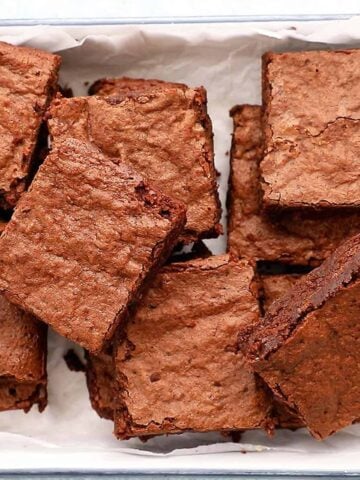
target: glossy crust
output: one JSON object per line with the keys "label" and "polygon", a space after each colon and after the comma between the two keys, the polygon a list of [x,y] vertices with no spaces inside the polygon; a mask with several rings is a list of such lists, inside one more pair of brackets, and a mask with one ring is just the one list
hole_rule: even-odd
{"label": "glossy crust", "polygon": [[263,155],[263,136],[261,123],[262,113],[260,106],[243,105],[234,107],[231,111],[234,124],[234,130],[231,153],[231,162],[228,199],[228,249],[232,254],[252,260],[279,261],[283,263],[302,265],[318,265],[333,252],[342,241],[360,231],[360,214],[352,212],[327,212],[289,211],[272,218],[263,211],[261,199],[259,165]]}
{"label": "glossy crust", "polygon": [[271,306],[265,316],[255,328],[242,331],[239,340],[241,349],[255,369],[278,396],[296,411],[315,437],[321,439],[356,421],[360,416],[360,371],[358,367],[360,360],[359,340],[360,336],[360,323],[358,322],[360,282],[360,234],[342,244],[321,266],[299,280],[296,285]]}
{"label": "glossy crust", "polygon": [[37,174],[28,193],[22,198],[0,241],[0,289],[10,300],[50,325],[58,332],[94,352],[99,352],[126,314],[127,306],[136,299],[145,280],[160,263],[164,262],[176,242],[185,222],[185,207],[149,187],[140,176],[127,166],[107,157],[95,148],[73,139],[66,141],[51,152]]}
{"label": "glossy crust", "polygon": [[26,187],[27,178],[31,170],[37,139],[44,113],[57,88],[58,71],[60,66],[61,60],[59,56],[32,48],[15,46],[0,42],[0,136],[0,208],[5,209],[13,208]]}
{"label": "glossy crust", "polygon": [[212,431],[257,428],[270,428],[271,401],[236,348],[238,330],[245,325],[255,325],[258,321],[257,291],[252,269],[246,261],[235,262],[225,255],[165,266],[158,274],[127,325],[126,332],[119,342],[115,354],[115,366],[119,387],[115,420],[115,434],[120,438],[124,438],[190,431]]}
{"label": "glossy crust", "polygon": [[15,409],[29,410],[33,404],[37,404],[41,412],[47,404],[47,379],[46,368],[47,346],[47,330],[46,326],[28,314],[8,302],[4,297],[0,295],[0,349],[1,353],[0,362],[0,411]]}
{"label": "glossy crust", "polygon": [[347,207],[360,207],[360,165],[358,161],[358,154],[360,142],[360,106],[357,100],[360,94],[360,50],[344,50],[342,51],[321,51],[280,53],[266,53],[263,58],[263,104],[265,108],[264,126],[265,130],[265,156],[261,164],[265,206],[271,208],[311,207],[321,209]]}
{"label": "glossy crust", "polygon": [[139,90],[110,97],[88,97],[67,99],[57,98],[53,103],[49,111],[49,129],[54,144],[66,137],[72,137],[89,140],[107,154],[119,158],[144,175],[155,186],[168,195],[185,203],[187,207],[187,222],[185,230],[180,240],[189,243],[199,238],[217,237],[221,231],[219,223],[221,210],[218,196],[214,160],[211,122],[206,109],[206,91],[202,88],[192,89],[181,85],[171,86],[167,84],[166,88]]}

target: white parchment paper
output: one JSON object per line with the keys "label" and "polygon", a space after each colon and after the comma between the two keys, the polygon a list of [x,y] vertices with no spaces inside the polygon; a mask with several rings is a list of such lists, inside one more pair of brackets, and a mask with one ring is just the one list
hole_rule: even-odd
{"label": "white parchment paper", "polygon": [[[0,413],[0,470],[72,471],[173,472],[285,472],[360,472],[360,426],[353,426],[320,443],[311,438],[305,430],[279,432],[271,439],[261,432],[249,432],[243,435],[241,444],[232,443],[218,434],[190,434],[157,438],[143,444],[137,439],[121,443],[112,436],[112,423],[99,418],[91,409],[83,373],[69,372],[62,357],[71,344],[51,332],[49,340],[49,407],[40,415],[34,408],[28,415],[18,411]],[[144,25],[101,27],[0,27],[0,39],[16,44],[26,44],[60,53],[63,58],[60,83],[73,88],[75,95],[85,94],[88,84],[101,77],[122,75],[178,81],[194,86],[203,85],[208,89],[209,111],[213,121],[215,137],[216,166],[220,173],[220,193],[224,210],[227,185],[231,126],[228,110],[235,104],[260,102],[260,76],[261,54],[268,50],[286,50],[360,46],[360,19],[354,18],[347,21],[262,23],[244,24]],[[225,237],[207,242],[215,254],[225,250]]]}

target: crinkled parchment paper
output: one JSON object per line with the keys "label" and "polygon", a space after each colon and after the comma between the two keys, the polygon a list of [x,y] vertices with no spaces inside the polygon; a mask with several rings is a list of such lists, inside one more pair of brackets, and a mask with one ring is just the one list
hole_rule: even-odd
{"label": "crinkled parchment paper", "polygon": [[[360,45],[360,20],[355,18],[347,21],[317,22],[306,22],[173,25],[144,25],[100,27],[0,27],[0,39],[16,44],[26,44],[60,53],[64,57],[60,83],[73,88],[75,95],[86,94],[87,84],[101,77],[122,75],[178,81],[194,86],[203,85],[208,89],[209,110],[214,126],[217,169],[221,172],[220,183],[221,200],[224,208],[227,183],[231,127],[228,110],[235,104],[260,102],[260,74],[261,54],[268,50],[310,49]],[[360,427],[353,426],[321,443],[314,440],[303,430],[295,432],[281,431],[271,440],[263,432],[249,432],[243,435],[241,444],[232,443],[218,434],[190,434],[153,439],[144,444],[137,440],[119,442],[112,435],[112,423],[101,419],[91,410],[83,373],[69,372],[62,356],[71,344],[51,332],[49,346],[49,405],[44,413],[40,415],[34,408],[30,413],[8,412],[0,413],[0,470],[82,471],[193,472],[305,471],[320,472],[341,471],[360,472]],[[225,250],[225,237],[207,242],[215,254]]]}

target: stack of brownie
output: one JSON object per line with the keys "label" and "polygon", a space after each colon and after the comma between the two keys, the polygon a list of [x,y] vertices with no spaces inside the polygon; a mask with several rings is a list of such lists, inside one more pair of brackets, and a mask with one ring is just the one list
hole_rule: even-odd
{"label": "stack of brownie", "polygon": [[[86,349],[88,386],[92,405],[101,417],[113,420],[116,437],[122,439],[192,431],[216,431],[227,432],[307,426],[315,438],[323,438],[360,418],[359,390],[360,302],[356,297],[360,267],[360,234],[360,219],[356,153],[358,125],[356,96],[358,51],[289,53],[264,56],[264,106],[235,106],[231,111],[234,122],[228,201],[228,253],[214,256],[199,242],[222,234],[214,161],[212,124],[208,115],[205,89],[156,80],[122,78],[98,80],[90,89],[90,96],[66,98],[56,91],[59,57],[32,49],[0,44],[3,150],[0,199],[3,217],[0,242],[0,315],[4,357],[0,361],[0,409],[29,408],[36,402],[42,410],[46,405],[46,324]],[[51,148],[44,156],[44,122],[49,132]],[[189,255],[175,255],[184,246],[193,250]]]}

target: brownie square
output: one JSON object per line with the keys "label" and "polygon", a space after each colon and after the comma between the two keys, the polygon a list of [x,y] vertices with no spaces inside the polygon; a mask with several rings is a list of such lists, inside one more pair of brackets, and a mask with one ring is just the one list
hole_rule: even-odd
{"label": "brownie square", "polygon": [[206,91],[202,88],[193,89],[179,84],[171,86],[167,84],[159,89],[150,88],[141,90],[137,87],[133,92],[111,97],[102,97],[98,96],[66,99],[58,98],[53,102],[49,112],[49,128],[53,143],[56,144],[64,138],[69,137],[90,141],[108,155],[119,158],[141,173],[155,186],[165,193],[185,203],[187,207],[187,222],[181,241],[189,243],[200,238],[217,237],[221,231],[219,223],[221,211],[218,195],[214,160],[211,122],[206,109]]}
{"label": "brownie square", "polygon": [[112,336],[116,327],[126,315],[127,308],[136,298],[146,279],[158,265],[166,259],[176,242],[185,222],[185,207],[151,188],[140,176],[127,166],[105,155],[90,145],[71,139],[54,148],[39,170],[28,192],[24,195],[0,240],[0,289],[11,301],[51,326],[61,334],[94,352],[100,351]]}
{"label": "brownie square", "polygon": [[283,263],[303,265],[318,265],[333,252],[342,241],[360,231],[360,214],[342,211],[317,213],[305,211],[289,211],[275,217],[267,215],[262,208],[259,165],[263,155],[263,134],[261,122],[262,112],[259,106],[242,105],[232,108],[231,113],[234,124],[234,129],[231,152],[231,162],[228,199],[228,249],[232,254],[253,260],[278,261]]}
{"label": "brownie square", "polygon": [[271,401],[236,347],[238,332],[241,326],[257,324],[259,316],[256,285],[253,270],[246,261],[234,261],[225,255],[168,265],[158,273],[145,296],[141,300],[135,313],[129,320],[127,327],[117,345],[115,356],[116,379],[118,383],[115,418],[115,434],[120,438],[176,433],[187,431],[228,431],[253,428],[266,428],[270,426]]}
{"label": "brownie square", "polygon": [[295,286],[270,306],[264,318],[252,329],[242,330],[239,340],[241,349],[247,357],[251,364],[278,397],[296,411],[316,439],[323,439],[360,418],[360,350],[359,346],[360,332],[359,314],[360,310],[360,235],[356,235],[342,244],[322,265],[297,281]]}
{"label": "brownie square", "polygon": [[358,100],[360,92],[359,82],[360,50],[340,50],[279,53],[266,53],[263,58],[263,93],[265,140],[265,155],[261,164],[263,199],[266,208],[311,208],[324,209],[344,207],[358,208],[360,204],[360,163],[358,159],[360,136],[360,106]]}
{"label": "brownie square", "polygon": [[46,326],[33,317],[8,302],[4,297],[0,295],[0,411],[19,409],[27,411],[36,403],[41,412],[47,404],[47,379],[46,368],[47,346],[47,330]]}
{"label": "brownie square", "polygon": [[0,133],[2,141],[0,152],[0,209],[13,209],[27,185],[28,178],[34,161],[35,149],[44,113],[57,87],[58,72],[61,62],[60,57],[34,48],[14,46],[0,41]]}

